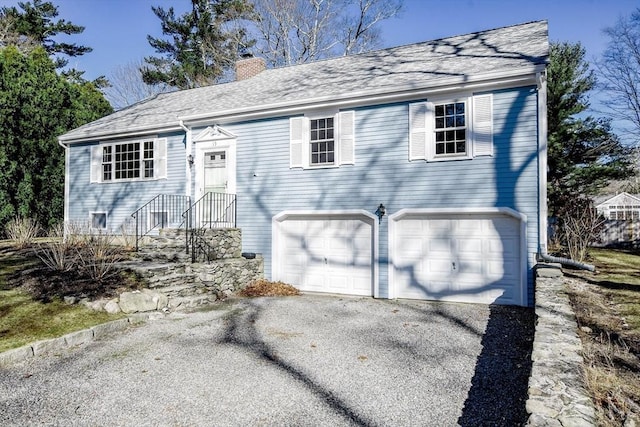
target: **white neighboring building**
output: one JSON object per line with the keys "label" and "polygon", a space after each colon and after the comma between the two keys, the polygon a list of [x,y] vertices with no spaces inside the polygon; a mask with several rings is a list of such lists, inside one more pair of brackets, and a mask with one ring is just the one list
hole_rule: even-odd
{"label": "white neighboring building", "polygon": [[635,221],[640,220],[640,195],[633,195],[623,192],[613,197],[611,197],[596,205],[597,211],[607,219],[616,220],[631,220]]}

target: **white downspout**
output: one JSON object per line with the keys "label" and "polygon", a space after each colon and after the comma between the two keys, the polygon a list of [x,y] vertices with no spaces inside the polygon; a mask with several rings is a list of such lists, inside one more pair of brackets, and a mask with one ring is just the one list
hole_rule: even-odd
{"label": "white downspout", "polygon": [[185,183],[185,194],[187,197],[191,197],[192,177],[191,168],[192,164],[188,160],[190,155],[193,156],[192,149],[192,131],[189,127],[185,126],[183,121],[181,119],[179,122],[179,126],[185,131],[186,139],[185,162],[186,162]]}
{"label": "white downspout", "polygon": [[547,233],[548,227],[547,186],[547,171],[548,167],[547,163],[548,133],[547,102],[547,80],[546,71],[537,73],[536,77],[538,93],[538,129],[539,189],[539,242],[538,253],[547,254],[547,245],[548,237]]}
{"label": "white downspout", "polygon": [[65,150],[65,166],[64,189],[63,216],[63,228],[65,235],[67,227],[65,226],[68,222],[69,218],[69,202],[70,188],[69,169],[70,157],[69,146],[65,145],[62,141],[58,140],[58,144]]}

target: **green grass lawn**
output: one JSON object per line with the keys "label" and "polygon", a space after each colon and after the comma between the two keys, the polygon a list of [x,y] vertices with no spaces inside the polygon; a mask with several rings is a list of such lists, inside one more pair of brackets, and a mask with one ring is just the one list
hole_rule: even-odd
{"label": "green grass lawn", "polygon": [[627,322],[632,330],[640,331],[640,252],[635,252],[607,249],[593,249],[589,252],[598,272],[587,277],[590,282],[598,285],[616,307],[618,312]]}
{"label": "green grass lawn", "polygon": [[9,242],[0,242],[0,352],[19,347],[35,341],[62,336],[68,333],[80,330],[123,317],[123,315],[110,315],[105,312],[97,312],[80,305],[69,305],[56,298],[47,302],[39,301],[33,298],[31,294],[19,287],[16,287],[14,274],[24,269],[34,267],[38,262],[38,258],[30,251],[15,251]]}

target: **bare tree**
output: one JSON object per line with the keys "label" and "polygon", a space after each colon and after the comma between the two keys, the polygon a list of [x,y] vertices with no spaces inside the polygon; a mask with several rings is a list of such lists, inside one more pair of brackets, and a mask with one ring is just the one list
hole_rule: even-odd
{"label": "bare tree", "polygon": [[346,55],[370,50],[378,46],[380,42],[379,22],[396,16],[402,8],[402,0],[253,0],[254,9],[258,17],[256,28],[258,35],[257,51],[267,62],[270,66],[277,66],[298,64],[338,55]]}
{"label": "bare tree", "polygon": [[159,84],[151,85],[144,83],[140,70],[144,65],[144,61],[140,59],[116,67],[108,76],[109,86],[104,89],[105,96],[109,101],[115,110],[121,109],[140,101],[151,97],[163,92],[172,90],[167,84]]}
{"label": "bare tree", "polygon": [[626,124],[624,131],[628,134],[628,139],[640,143],[640,9],[637,9],[630,17],[619,19],[615,26],[603,30],[609,38],[608,45],[597,65],[599,72],[601,85],[606,94],[606,100],[602,102],[607,106],[612,117]]}

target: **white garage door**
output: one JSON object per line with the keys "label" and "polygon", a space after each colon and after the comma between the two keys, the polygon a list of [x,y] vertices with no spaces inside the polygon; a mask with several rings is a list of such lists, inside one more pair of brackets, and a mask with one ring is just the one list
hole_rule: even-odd
{"label": "white garage door", "polygon": [[285,219],[274,222],[274,251],[273,256],[274,278],[293,285],[304,291],[309,291],[371,296],[373,292],[373,219],[362,215],[321,215],[287,215]]}
{"label": "white garage door", "polygon": [[520,220],[512,216],[491,213],[485,214],[425,214],[418,213],[401,216],[393,225],[390,253],[392,262],[391,278],[396,297],[482,303],[524,304],[521,258],[521,241]]}

